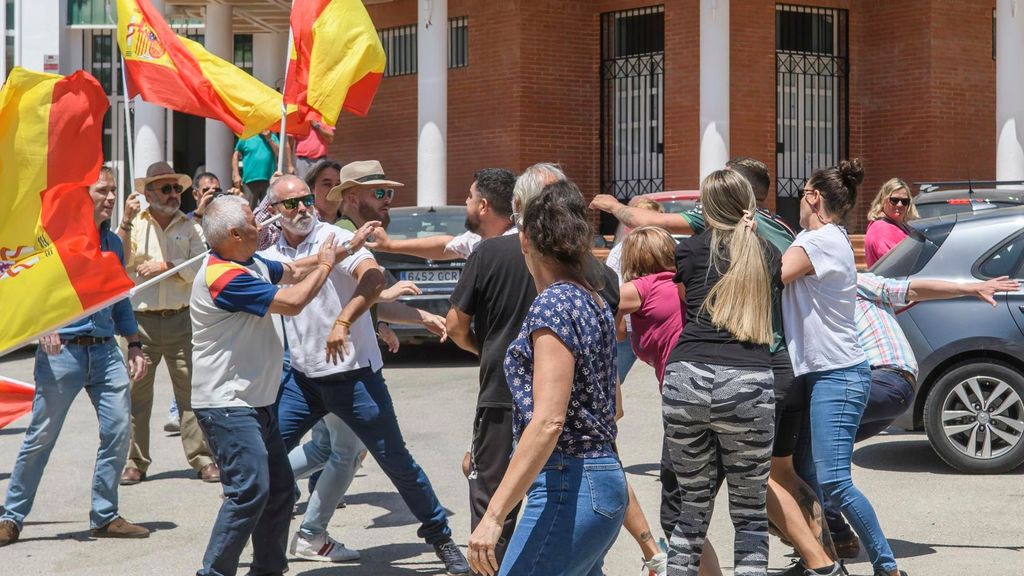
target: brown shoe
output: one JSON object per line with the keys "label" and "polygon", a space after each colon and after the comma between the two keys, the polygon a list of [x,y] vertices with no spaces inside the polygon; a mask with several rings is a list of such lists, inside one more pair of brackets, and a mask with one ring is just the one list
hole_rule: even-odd
{"label": "brown shoe", "polygon": [[849,539],[839,540],[834,540],[833,544],[838,557],[844,559],[857,559],[860,553],[860,543],[858,537],[851,532]]}
{"label": "brown shoe", "polygon": [[114,520],[105,526],[91,530],[91,536],[98,538],[148,538],[150,532],[147,528],[131,523],[120,517]]}
{"label": "brown shoe", "polygon": [[120,485],[125,486],[138,484],[146,479],[146,473],[141,471],[137,468],[131,467],[126,467],[121,476]]}
{"label": "brown shoe", "polygon": [[218,466],[213,462],[202,467],[198,473],[199,478],[204,482],[211,483],[215,483],[220,481],[220,474]]}
{"label": "brown shoe", "polygon": [[15,543],[19,538],[20,532],[15,522],[10,520],[0,521],[0,547]]}

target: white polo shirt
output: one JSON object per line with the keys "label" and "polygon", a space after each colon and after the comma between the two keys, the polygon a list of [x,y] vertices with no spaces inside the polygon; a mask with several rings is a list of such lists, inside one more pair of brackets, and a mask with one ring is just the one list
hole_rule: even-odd
{"label": "white polo shirt", "polygon": [[[350,343],[342,361],[337,364],[328,363],[326,355],[326,341],[340,312],[353,296],[357,283],[354,273],[360,263],[374,257],[367,249],[363,248],[336,264],[322,288],[309,304],[298,315],[284,317],[285,329],[292,367],[308,377],[320,377],[361,368],[369,368],[377,372],[382,366],[382,358],[370,313],[364,313],[353,322],[349,330]],[[283,233],[276,242],[259,254],[270,261],[288,262],[317,254],[320,246],[329,234],[334,233],[337,245],[354,237],[352,233],[334,225],[318,222],[311,233],[295,248],[289,246]]]}

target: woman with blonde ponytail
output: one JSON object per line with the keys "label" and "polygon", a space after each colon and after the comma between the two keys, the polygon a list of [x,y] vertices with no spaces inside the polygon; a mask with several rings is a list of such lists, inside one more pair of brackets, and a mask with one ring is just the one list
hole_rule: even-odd
{"label": "woman with blonde ponytail", "polygon": [[720,459],[728,484],[731,516],[735,530],[734,559],[736,572],[754,576],[767,572],[768,532],[766,494],[774,431],[774,394],[769,347],[772,343],[772,303],[781,288],[781,257],[779,251],[755,234],[755,198],[747,180],[732,170],[720,170],[707,176],[700,187],[706,230],[680,242],[676,252],[676,281],[685,287],[685,326],[665,368],[663,398],[666,450],[684,499],[670,540],[669,573],[697,576],[716,486],[716,464]]}

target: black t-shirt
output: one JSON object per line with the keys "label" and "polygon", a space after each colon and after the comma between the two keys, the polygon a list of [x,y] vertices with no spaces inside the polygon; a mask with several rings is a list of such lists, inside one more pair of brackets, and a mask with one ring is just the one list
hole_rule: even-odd
{"label": "black t-shirt", "polygon": [[[511,394],[506,383],[503,367],[506,351],[521,329],[524,318],[537,295],[535,285],[522,253],[518,233],[484,240],[469,257],[451,297],[452,305],[473,318],[473,326],[480,355],[480,390],[476,406],[511,408],[513,404]],[[611,269],[604,265],[605,288],[600,292],[614,313],[617,309],[619,298],[617,277]]]}
{"label": "black t-shirt", "polygon": [[[769,346],[737,341],[730,332],[715,327],[706,308],[701,307],[711,289],[728,269],[729,263],[726,258],[720,258],[717,265],[721,272],[710,266],[711,244],[711,230],[706,231],[681,241],[676,248],[676,268],[675,282],[683,284],[685,289],[685,326],[676,345],[670,355],[668,363],[683,361],[722,365],[739,368],[767,369],[771,366]],[[781,274],[781,255],[775,247],[758,237],[765,252],[772,281],[772,300],[779,298],[782,289]]]}

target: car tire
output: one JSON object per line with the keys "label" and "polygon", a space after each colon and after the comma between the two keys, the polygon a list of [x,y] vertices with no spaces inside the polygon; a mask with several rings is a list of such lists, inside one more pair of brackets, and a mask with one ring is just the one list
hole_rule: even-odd
{"label": "car tire", "polygon": [[962,472],[980,474],[996,474],[1010,471],[1024,464],[1024,374],[1006,363],[990,360],[979,360],[959,364],[945,372],[929,391],[924,410],[925,428],[929,442],[936,453],[949,465]]}

